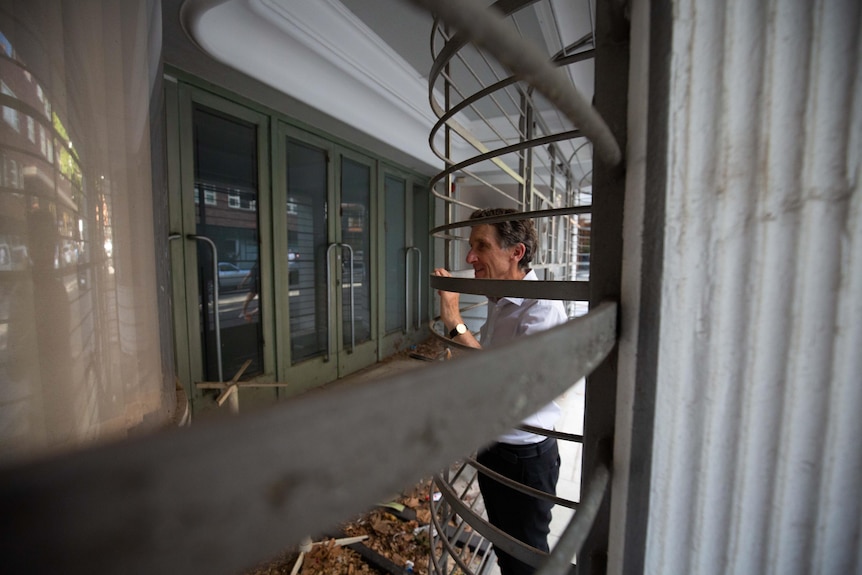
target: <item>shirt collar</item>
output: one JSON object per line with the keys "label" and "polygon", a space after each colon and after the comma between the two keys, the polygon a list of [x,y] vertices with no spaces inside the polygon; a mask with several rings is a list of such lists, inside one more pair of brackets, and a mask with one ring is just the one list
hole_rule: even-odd
{"label": "shirt collar", "polygon": [[[510,296],[506,296],[498,299],[506,300],[518,306],[522,304],[525,298]],[[538,278],[534,270],[530,269],[523,279],[529,281],[538,281]],[[495,298],[493,301],[498,301]]]}

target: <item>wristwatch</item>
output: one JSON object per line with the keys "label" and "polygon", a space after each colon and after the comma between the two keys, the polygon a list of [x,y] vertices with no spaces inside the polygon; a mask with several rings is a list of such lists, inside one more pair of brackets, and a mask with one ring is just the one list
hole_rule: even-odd
{"label": "wristwatch", "polygon": [[458,323],[449,333],[449,338],[454,338],[467,332],[468,331],[467,326],[463,323]]}

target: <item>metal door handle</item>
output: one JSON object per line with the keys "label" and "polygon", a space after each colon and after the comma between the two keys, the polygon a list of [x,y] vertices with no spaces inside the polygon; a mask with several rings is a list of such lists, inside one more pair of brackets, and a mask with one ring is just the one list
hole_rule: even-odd
{"label": "metal door handle", "polygon": [[342,248],[346,247],[348,249],[350,260],[350,307],[351,339],[351,347],[349,353],[353,353],[355,346],[355,316],[354,293],[354,253],[352,247],[346,243],[340,243]]}
{"label": "metal door handle", "polygon": [[415,251],[418,257],[417,270],[417,307],[416,322],[413,327],[418,330],[421,325],[421,287],[422,275],[421,271],[422,255],[421,250],[414,246],[406,248],[405,253],[405,314],[404,318],[405,332],[409,331],[409,264],[411,252]]}
{"label": "metal door handle", "polygon": [[[215,320],[216,347],[218,374],[218,381],[223,382],[222,358],[220,325],[219,312],[219,289],[218,266],[218,254],[216,245],[211,239],[205,236],[192,234],[187,234],[187,238],[204,242],[210,246],[212,252],[213,266],[213,283],[214,287],[213,294],[213,305]],[[174,239],[173,234],[170,238]]]}
{"label": "metal door handle", "polygon": [[[332,269],[331,254],[332,249],[338,247],[347,248],[349,252],[350,262],[350,306],[351,328],[351,344],[350,353],[352,353],[355,347],[355,321],[354,286],[353,249],[348,243],[332,243],[327,247],[326,256],[327,284],[327,326],[332,326],[332,277],[331,273]],[[332,352],[332,338],[327,336],[327,353],[325,361],[329,362]]]}
{"label": "metal door handle", "polygon": [[[332,324],[332,285],[331,270],[332,266],[331,259],[331,250],[340,244],[333,243],[328,246],[326,252],[326,275],[327,281],[326,285],[327,295],[327,330],[329,331]],[[326,362],[330,361],[332,344],[332,338],[330,333],[327,333],[327,351],[325,359]]]}

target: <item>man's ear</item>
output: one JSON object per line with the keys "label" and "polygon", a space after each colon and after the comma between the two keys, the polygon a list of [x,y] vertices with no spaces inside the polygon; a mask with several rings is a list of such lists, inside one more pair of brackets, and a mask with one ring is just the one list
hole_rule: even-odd
{"label": "man's ear", "polygon": [[515,261],[519,261],[524,257],[526,250],[524,243],[517,243],[513,248],[512,255]]}

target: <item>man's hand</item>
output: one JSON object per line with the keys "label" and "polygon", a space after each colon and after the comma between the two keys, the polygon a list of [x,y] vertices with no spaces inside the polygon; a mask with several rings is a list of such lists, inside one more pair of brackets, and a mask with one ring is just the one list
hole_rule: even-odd
{"label": "man's hand", "polygon": [[[460,294],[456,292],[452,292],[437,290],[441,303],[441,320],[444,324],[447,335],[458,323],[465,323],[461,315],[459,306]],[[456,337],[455,341],[467,346],[477,348],[482,347],[469,330],[465,333]],[[443,268],[436,268],[433,272],[435,276],[442,277],[452,277],[449,271]]]}
{"label": "man's hand", "polygon": [[[459,304],[460,294],[456,292],[451,292],[440,290],[437,291],[441,301],[441,319],[444,323],[448,331],[459,323],[463,323],[460,313]],[[436,268],[433,272],[435,276],[442,277],[452,277],[449,271],[443,268]]]}

